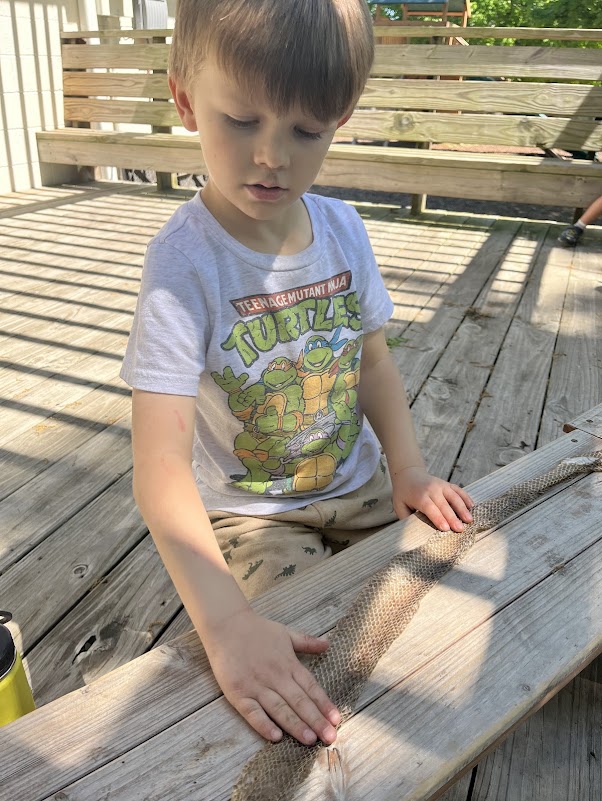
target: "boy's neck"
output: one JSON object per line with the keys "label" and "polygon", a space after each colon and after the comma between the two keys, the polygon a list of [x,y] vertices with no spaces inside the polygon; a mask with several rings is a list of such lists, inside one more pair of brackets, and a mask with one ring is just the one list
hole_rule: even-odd
{"label": "boy's neck", "polygon": [[312,244],[313,234],[310,217],[303,201],[299,199],[291,206],[287,207],[278,217],[268,220],[257,220],[248,216],[226,200],[213,186],[210,181],[201,193],[205,206],[212,215],[229,234],[246,247],[260,253],[279,255],[294,255],[306,249]]}

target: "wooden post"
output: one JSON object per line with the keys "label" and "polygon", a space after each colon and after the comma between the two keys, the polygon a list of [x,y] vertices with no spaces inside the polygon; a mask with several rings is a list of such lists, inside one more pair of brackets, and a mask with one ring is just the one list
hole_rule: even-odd
{"label": "wooden post", "polygon": [[[100,172],[100,168],[94,165],[76,166],[78,177],[74,183],[84,183],[97,180],[101,177]],[[92,127],[90,122],[76,121],[65,121],[65,127],[84,128],[90,129]],[[80,45],[87,45],[86,39],[82,38],[74,39],[69,43]],[[61,46],[69,40],[61,39]]]}
{"label": "wooden post", "polygon": [[[174,179],[174,175],[172,173],[156,172],[157,190],[160,191],[171,191],[174,187],[173,183]],[[172,129],[171,126],[156,126],[151,126],[152,133],[171,133]],[[166,37],[152,37],[151,42],[154,43],[166,43]],[[170,102],[167,100],[156,98],[152,98],[152,102]],[[167,74],[167,70],[152,70],[153,73]]]}
{"label": "wooden post", "polygon": [[[411,203],[410,214],[415,217],[425,211],[426,208],[427,194],[413,194],[411,197]],[[415,145],[418,149],[422,149],[431,150],[431,142],[416,142]]]}

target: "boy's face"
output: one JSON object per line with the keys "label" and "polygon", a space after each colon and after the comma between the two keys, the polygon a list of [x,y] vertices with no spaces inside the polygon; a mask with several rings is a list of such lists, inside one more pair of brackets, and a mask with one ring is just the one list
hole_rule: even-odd
{"label": "boy's face", "polygon": [[297,110],[290,111],[280,118],[272,109],[265,96],[259,90],[252,99],[227,77],[212,60],[207,60],[189,92],[170,79],[170,86],[184,127],[191,131],[198,130],[210,180],[208,188],[213,202],[219,202],[221,210],[238,211],[256,221],[277,220],[314,182],[340,121],[333,120],[326,125]]}

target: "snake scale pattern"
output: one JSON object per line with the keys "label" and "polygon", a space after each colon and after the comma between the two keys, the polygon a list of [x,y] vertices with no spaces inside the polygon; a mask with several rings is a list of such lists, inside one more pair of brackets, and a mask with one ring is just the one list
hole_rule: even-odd
{"label": "snake scale pattern", "polygon": [[[477,534],[493,527],[535,500],[554,485],[588,472],[602,470],[602,450],[586,455],[564,459],[548,472],[513,487],[507,492],[487,501],[476,504],[472,509],[473,521],[460,532],[434,532],[422,546],[397,556],[370,578],[331,633],[329,651],[314,658],[309,668],[341,713],[343,722],[350,717],[361,692],[378,661],[408,624],[428,590],[464,556],[474,543]],[[305,746],[286,734],[280,742],[267,744],[247,762],[233,790],[232,801],[289,801],[308,775],[323,744],[319,742],[313,746]]]}

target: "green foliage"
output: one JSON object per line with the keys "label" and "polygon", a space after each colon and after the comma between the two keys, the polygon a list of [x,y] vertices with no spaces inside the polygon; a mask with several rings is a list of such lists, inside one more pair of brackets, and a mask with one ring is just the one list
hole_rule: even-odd
{"label": "green foliage", "polygon": [[[572,0],[471,0],[471,15],[470,24],[474,26],[523,27],[593,28],[602,28],[602,4],[598,2],[581,2],[577,3]],[[395,19],[401,19],[401,3],[392,3],[382,7],[388,17]],[[374,3],[368,0],[372,10],[374,13]]]}
{"label": "green foliage", "polygon": [[523,27],[598,28],[602,27],[602,4],[583,2],[575,3],[574,0],[471,0],[471,24],[475,26]]}
{"label": "green foliage", "polygon": [[[566,0],[471,0],[471,17],[468,24],[477,27],[523,27],[546,28],[602,28],[602,2]],[[543,41],[551,46],[601,47],[602,43]],[[401,19],[401,5],[393,3],[383,7],[386,15],[395,20]],[[541,40],[532,42],[525,40],[497,40],[497,43],[541,44]],[[492,43],[496,40],[480,40],[471,39],[471,44]]]}

